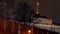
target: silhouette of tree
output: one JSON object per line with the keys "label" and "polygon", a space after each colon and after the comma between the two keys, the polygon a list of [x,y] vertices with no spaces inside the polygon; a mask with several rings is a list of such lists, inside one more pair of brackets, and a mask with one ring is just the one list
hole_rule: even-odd
{"label": "silhouette of tree", "polygon": [[[34,10],[30,7],[32,6],[30,6],[25,2],[21,3],[20,2],[18,9],[17,7],[16,13],[17,17],[16,15],[16,20],[19,20],[22,22],[31,22],[31,17],[34,13]],[[21,19],[19,19],[19,18],[20,18]]]}

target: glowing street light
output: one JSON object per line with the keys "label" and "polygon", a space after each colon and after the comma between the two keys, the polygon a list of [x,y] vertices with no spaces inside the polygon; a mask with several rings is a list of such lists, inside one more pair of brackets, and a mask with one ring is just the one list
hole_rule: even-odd
{"label": "glowing street light", "polygon": [[28,30],[28,34],[32,33],[31,32],[31,30]]}

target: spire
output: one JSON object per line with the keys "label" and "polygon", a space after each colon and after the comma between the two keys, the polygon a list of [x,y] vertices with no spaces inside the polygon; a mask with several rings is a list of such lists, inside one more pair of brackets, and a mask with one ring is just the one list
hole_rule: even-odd
{"label": "spire", "polygon": [[38,0],[37,0],[36,5],[36,12],[34,16],[33,17],[39,18],[40,17],[39,10],[39,4]]}
{"label": "spire", "polygon": [[39,2],[37,2],[37,9],[36,14],[39,14],[38,6],[39,8]]}

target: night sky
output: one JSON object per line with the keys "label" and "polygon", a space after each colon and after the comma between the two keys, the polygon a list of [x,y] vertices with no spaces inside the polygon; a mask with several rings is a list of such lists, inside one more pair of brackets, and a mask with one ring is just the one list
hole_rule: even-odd
{"label": "night sky", "polygon": [[58,24],[59,22],[60,24],[60,17],[59,19],[60,15],[60,5],[59,7],[60,3],[59,0],[43,0],[39,1],[41,2],[41,13],[39,14],[47,16],[49,18],[53,19],[54,22]]}
{"label": "night sky", "polygon": [[[52,23],[59,24],[60,24],[60,1],[58,0],[38,0],[40,4],[39,9],[40,15],[42,16],[46,16],[48,18],[53,19],[54,22]],[[34,0],[7,0],[9,1],[6,0],[8,5],[7,7],[10,8],[9,6],[12,6],[10,7],[16,9],[19,4],[20,3],[27,2],[29,6],[30,5],[32,8],[32,10],[33,8],[35,12],[36,10],[36,2],[38,1]],[[3,2],[5,2],[4,0]],[[1,1],[2,0],[0,0],[0,1]],[[11,1],[13,2],[10,2]],[[4,3],[4,5],[5,5],[5,4]],[[12,8],[12,10],[13,10],[13,9]]]}
{"label": "night sky", "polygon": [[[53,19],[54,23],[57,24],[55,23],[60,24],[60,1],[58,0],[39,0],[40,5],[39,10],[41,16],[47,16],[47,18],[49,18]],[[36,10],[35,11],[36,7],[36,0],[21,0],[23,1],[19,0],[20,2],[25,1],[23,2],[28,2],[29,6],[30,4],[31,6],[34,10],[35,12]]]}

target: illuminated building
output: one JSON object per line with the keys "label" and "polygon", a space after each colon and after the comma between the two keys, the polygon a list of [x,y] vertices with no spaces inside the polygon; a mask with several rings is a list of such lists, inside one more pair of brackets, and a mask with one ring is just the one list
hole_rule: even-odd
{"label": "illuminated building", "polygon": [[[60,28],[59,28],[60,26],[54,26],[52,25],[52,19],[48,19],[45,16],[40,16],[39,11],[38,12],[39,2],[37,2],[37,11],[36,11],[36,14],[33,17],[32,19],[33,19],[33,23],[29,23],[29,24],[27,23],[27,24],[24,24],[25,22],[22,23],[22,22],[16,22],[16,21],[15,22],[13,18],[14,18],[14,15],[9,16],[11,17],[11,20],[10,19],[6,19],[5,16],[4,16],[5,19],[3,19],[2,18],[0,19],[0,34],[45,34],[46,33],[49,34],[49,31],[46,31],[46,30],[52,30],[52,31],[60,32]],[[7,13],[6,15],[8,15]],[[3,6],[4,9],[4,6]],[[46,29],[44,30],[44,29]],[[8,7],[9,8],[9,7]],[[4,14],[5,15],[5,14]],[[23,18],[24,19],[24,18]],[[53,30],[52,29],[53,29]],[[48,32],[48,33],[47,33]]]}

